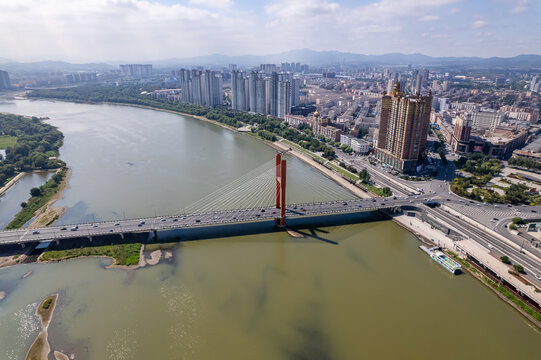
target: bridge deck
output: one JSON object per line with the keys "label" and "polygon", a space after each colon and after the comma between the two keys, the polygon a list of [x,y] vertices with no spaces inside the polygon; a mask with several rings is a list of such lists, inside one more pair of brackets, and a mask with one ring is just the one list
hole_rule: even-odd
{"label": "bridge deck", "polygon": [[[76,229],[71,229],[76,225],[64,226],[56,226],[34,229],[9,230],[0,232],[0,245],[21,244],[32,242],[41,242],[57,240],[118,234],[149,232],[156,230],[165,230],[236,223],[273,220],[279,217],[279,209],[268,207],[213,212],[198,214],[190,214],[171,216],[142,218],[118,221],[110,221],[78,224]],[[300,204],[292,204],[287,206],[286,217],[290,218],[306,216],[321,216],[329,214],[373,211],[407,205],[411,205],[412,200],[404,198],[394,199],[357,199],[331,202]]]}

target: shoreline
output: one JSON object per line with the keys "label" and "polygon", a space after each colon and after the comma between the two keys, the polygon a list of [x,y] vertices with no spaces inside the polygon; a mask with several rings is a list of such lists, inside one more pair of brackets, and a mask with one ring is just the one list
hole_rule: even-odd
{"label": "shoreline", "polygon": [[24,176],[28,173],[25,172],[22,172],[18,174],[1,188],[0,189],[0,196],[1,196],[14,185]]}
{"label": "shoreline", "polygon": [[[32,228],[47,227],[53,225],[65,214],[68,208],[66,207],[58,207],[52,206],[55,202],[62,198],[64,192],[69,186],[69,181],[71,177],[72,171],[70,167],[66,166],[67,170],[64,178],[60,184],[59,183],[58,189],[54,195],[50,198],[48,202],[38,209],[37,209],[35,213],[39,214],[35,216],[33,221],[29,224],[27,228],[32,229]],[[59,169],[57,172],[61,170]]]}

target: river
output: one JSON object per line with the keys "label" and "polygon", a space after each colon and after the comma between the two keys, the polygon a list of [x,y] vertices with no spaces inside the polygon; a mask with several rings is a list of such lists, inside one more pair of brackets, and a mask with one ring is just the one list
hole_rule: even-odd
{"label": "river", "polygon": [[[49,330],[52,348],[75,354],[77,359],[359,359],[506,358],[537,359],[541,348],[541,335],[515,311],[469,275],[451,276],[422,253],[414,236],[389,221],[306,230],[306,239],[292,239],[285,232],[180,243],[174,247],[172,260],[138,270],[106,269],[109,259],[81,259],[52,264],[32,264],[0,269],[0,291],[6,291],[7,297],[0,302],[0,359],[21,359],[38,332],[37,319],[32,314],[39,301],[51,293],[60,292],[59,304]],[[169,214],[220,188],[275,156],[272,148],[248,136],[237,134],[212,124],[164,112],[112,105],[91,105],[44,101],[17,100],[0,102],[0,112],[49,117],[48,122],[59,127],[66,137],[60,155],[73,169],[70,185],[59,205],[69,207],[64,222]],[[288,201],[293,202],[327,200],[324,195],[303,184],[322,185],[345,198],[352,196],[300,161],[288,159]],[[23,280],[23,275],[31,269],[33,274]]]}

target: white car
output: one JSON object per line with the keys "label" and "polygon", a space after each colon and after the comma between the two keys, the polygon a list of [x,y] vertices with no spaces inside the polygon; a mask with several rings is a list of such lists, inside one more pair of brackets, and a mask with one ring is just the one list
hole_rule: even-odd
{"label": "white car", "polygon": [[541,276],[540,276],[536,274],[534,274],[534,276],[537,280],[541,281]]}

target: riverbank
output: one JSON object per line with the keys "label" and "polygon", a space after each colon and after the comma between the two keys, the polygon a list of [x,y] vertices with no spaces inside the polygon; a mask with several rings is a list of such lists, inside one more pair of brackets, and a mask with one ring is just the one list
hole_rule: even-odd
{"label": "riverbank", "polygon": [[58,293],[45,298],[38,306],[36,310],[36,314],[40,319],[42,329],[28,351],[25,358],[27,360],[47,360],[51,349],[48,340],[48,328],[51,321],[58,297]]}
{"label": "riverbank", "polygon": [[72,172],[71,167],[66,167],[66,171],[63,178],[56,191],[44,205],[38,209],[37,214],[34,218],[34,220],[29,224],[28,228],[35,228],[44,227],[52,225],[66,213],[67,207],[52,206],[56,201],[61,199],[64,191],[68,188]]}
{"label": "riverbank", "polygon": [[0,196],[2,195],[15,184],[27,173],[24,172],[22,172],[18,174],[0,189]]}
{"label": "riverbank", "polygon": [[[51,219],[49,216],[51,211],[46,215],[48,207],[61,196],[63,191],[66,187],[68,182],[67,178],[71,171],[69,167],[65,167],[57,170],[57,172],[43,185],[39,187],[39,194],[33,196],[25,203],[23,208],[16,214],[14,218],[6,227],[6,229],[17,229],[22,227],[31,219],[35,217],[38,222],[36,226],[49,226],[60,217],[53,215]],[[52,212],[58,213],[62,213],[62,210],[56,209]],[[42,223],[44,219],[48,219],[46,223]]]}

